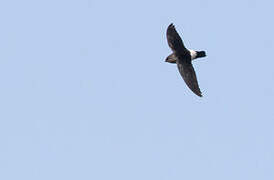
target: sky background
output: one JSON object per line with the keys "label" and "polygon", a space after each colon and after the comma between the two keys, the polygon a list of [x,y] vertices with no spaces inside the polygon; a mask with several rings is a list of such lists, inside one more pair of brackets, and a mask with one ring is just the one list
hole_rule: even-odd
{"label": "sky background", "polygon": [[[158,180],[270,180],[274,179],[274,69],[274,37],[273,12],[274,2],[270,0],[233,0],[229,1],[209,0],[128,1],[80,0],[11,0],[0,2],[0,158],[0,179],[7,180]],[[165,58],[171,53],[166,41],[166,29],[170,22],[174,23],[186,46],[191,49],[207,51],[207,57],[197,60],[193,63],[204,98],[199,98],[188,89],[174,64],[164,63]]]}

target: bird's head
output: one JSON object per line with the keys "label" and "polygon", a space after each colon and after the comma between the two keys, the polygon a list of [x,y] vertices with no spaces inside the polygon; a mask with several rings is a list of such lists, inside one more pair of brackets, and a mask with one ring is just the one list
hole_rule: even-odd
{"label": "bird's head", "polygon": [[165,62],[172,63],[176,63],[176,60],[170,58],[166,58],[165,61]]}
{"label": "bird's head", "polygon": [[172,54],[168,56],[165,60],[165,62],[174,63],[176,63],[176,59],[177,59],[175,55],[176,54]]}

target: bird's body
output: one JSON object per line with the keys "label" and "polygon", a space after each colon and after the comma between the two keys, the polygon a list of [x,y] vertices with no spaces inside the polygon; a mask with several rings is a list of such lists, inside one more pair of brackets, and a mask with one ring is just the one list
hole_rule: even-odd
{"label": "bird's body", "polygon": [[197,52],[193,50],[189,50],[191,56],[191,60],[195,59],[197,56]]}
{"label": "bird's body", "polygon": [[166,62],[172,63],[176,63],[180,73],[189,88],[197,95],[201,97],[202,97],[202,94],[200,90],[196,76],[194,69],[192,65],[192,60],[193,60],[197,58],[204,57],[206,56],[205,51],[198,51],[190,50],[186,48],[185,47],[182,40],[176,30],[173,24],[168,25],[167,34],[167,39],[169,47],[172,49],[173,53],[169,55],[166,59]]}

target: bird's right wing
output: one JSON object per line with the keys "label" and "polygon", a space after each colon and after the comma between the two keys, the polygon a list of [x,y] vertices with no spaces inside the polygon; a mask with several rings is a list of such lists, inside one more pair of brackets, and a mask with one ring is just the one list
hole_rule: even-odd
{"label": "bird's right wing", "polygon": [[184,45],[182,40],[176,30],[173,24],[170,24],[167,29],[167,39],[169,47],[175,52],[177,51],[184,50],[186,49]]}
{"label": "bird's right wing", "polygon": [[191,63],[192,62],[187,62],[180,60],[178,60],[177,63],[178,68],[180,73],[188,87],[197,95],[201,97],[202,97],[202,94],[199,87],[195,72],[193,67]]}

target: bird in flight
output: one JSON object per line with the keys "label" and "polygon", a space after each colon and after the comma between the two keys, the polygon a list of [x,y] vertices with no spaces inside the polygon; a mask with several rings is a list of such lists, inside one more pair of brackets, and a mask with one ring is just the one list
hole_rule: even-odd
{"label": "bird in flight", "polygon": [[176,63],[180,73],[182,77],[187,85],[191,90],[193,92],[197,95],[201,97],[202,97],[202,94],[200,90],[196,76],[194,69],[192,65],[192,60],[196,59],[197,58],[205,57],[206,55],[205,51],[196,51],[188,49],[185,47],[183,42],[176,30],[173,24],[170,24],[167,29],[167,38],[168,44],[171,49],[174,52],[168,56],[165,61],[171,63]]}

